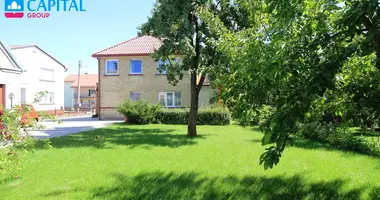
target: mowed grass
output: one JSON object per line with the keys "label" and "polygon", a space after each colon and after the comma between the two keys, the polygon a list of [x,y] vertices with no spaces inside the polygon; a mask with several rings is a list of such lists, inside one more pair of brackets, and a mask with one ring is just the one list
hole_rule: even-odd
{"label": "mowed grass", "polygon": [[259,157],[265,149],[261,144],[262,134],[252,128],[244,128],[236,126],[198,126],[199,138],[192,139],[185,137],[186,126],[154,125],[135,126],[118,124],[105,128],[66,137],[52,139],[53,149],[37,149],[35,153],[28,153],[21,164],[20,179],[0,185],[0,199],[105,199],[109,200],[130,199],[316,199],[380,199],[380,159],[362,155],[330,149],[316,143],[303,141],[295,142],[294,146],[287,148],[279,165],[273,169],[265,171],[258,163]]}

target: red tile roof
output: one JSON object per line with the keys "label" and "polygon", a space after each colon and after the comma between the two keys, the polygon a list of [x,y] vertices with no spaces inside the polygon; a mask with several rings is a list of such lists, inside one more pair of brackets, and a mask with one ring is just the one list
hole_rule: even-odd
{"label": "red tile roof", "polygon": [[67,72],[68,68],[60,62],[58,60],[36,45],[9,45],[11,46],[7,46],[12,50],[21,49],[25,48],[29,48],[34,47],[38,49],[42,52],[48,56],[60,65],[61,65]]}
{"label": "red tile roof", "polygon": [[[83,87],[96,87],[96,83],[98,83],[98,74],[81,74],[80,77],[80,86]],[[65,79],[65,82],[73,82],[72,86],[70,87],[74,88],[78,87],[78,80],[77,82],[78,75],[76,74],[70,74],[72,75],[68,75]]]}
{"label": "red tile roof", "polygon": [[155,50],[159,49],[162,44],[162,43],[159,39],[152,36],[140,36],[142,37],[137,37],[111,47],[101,51],[93,54],[92,56],[95,57],[119,56],[137,56],[148,55],[154,53]]}
{"label": "red tile roof", "polygon": [[71,74],[67,76],[64,81],[67,82],[75,82],[77,79],[78,75],[76,74]]}

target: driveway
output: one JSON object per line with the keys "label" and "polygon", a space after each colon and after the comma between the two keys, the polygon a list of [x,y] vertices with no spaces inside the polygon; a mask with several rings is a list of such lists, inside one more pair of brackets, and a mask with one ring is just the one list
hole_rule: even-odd
{"label": "driveway", "polygon": [[60,119],[62,123],[60,125],[59,123],[50,121],[42,122],[40,123],[45,126],[44,130],[37,131],[33,131],[32,130],[31,135],[36,138],[41,139],[51,138],[63,136],[74,134],[85,131],[94,130],[94,129],[106,127],[111,124],[116,123],[123,122],[121,121],[100,121],[96,118],[94,119],[90,117],[86,116],[84,117],[80,117]]}

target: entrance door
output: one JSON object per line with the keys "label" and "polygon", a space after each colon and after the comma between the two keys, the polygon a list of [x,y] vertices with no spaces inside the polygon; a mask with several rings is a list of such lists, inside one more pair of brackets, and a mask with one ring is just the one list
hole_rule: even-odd
{"label": "entrance door", "polygon": [[1,85],[0,83],[0,107],[5,107],[5,85]]}
{"label": "entrance door", "polygon": [[26,88],[21,88],[21,103],[26,103]]}

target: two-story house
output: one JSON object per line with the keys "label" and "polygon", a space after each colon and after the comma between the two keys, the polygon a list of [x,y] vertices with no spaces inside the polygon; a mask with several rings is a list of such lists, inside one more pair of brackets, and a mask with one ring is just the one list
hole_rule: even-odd
{"label": "two-story house", "polygon": [[[78,74],[72,74],[68,75],[65,79],[65,110],[77,109],[78,104],[78,98],[79,100],[81,110],[82,109],[95,109],[96,103],[96,89],[98,81],[98,74],[90,74],[84,73],[86,74],[81,74],[78,82]],[[79,94],[79,98],[78,97]]]}
{"label": "two-story house", "polygon": [[[159,39],[151,36],[141,36],[129,40],[93,54],[92,56],[98,59],[99,86],[98,84],[98,114],[100,119],[111,119],[122,118],[122,115],[118,113],[116,109],[120,102],[128,98],[132,100],[144,99],[153,103],[160,103],[164,106],[169,108],[188,107],[190,104],[190,77],[188,73],[184,73],[184,78],[175,86],[168,83],[165,72],[161,73],[158,71],[159,63],[155,59],[151,57],[152,53],[160,47],[162,43]],[[202,89],[200,93],[200,105],[203,106],[209,105],[209,99],[213,96],[214,92],[210,85],[206,84]]]}
{"label": "two-story house", "polygon": [[0,42],[0,108],[9,109],[13,106],[20,103],[20,99],[16,97],[21,95],[21,87],[19,82],[21,75],[23,71],[19,64],[15,58],[9,50]]}
{"label": "two-story house", "polygon": [[[23,72],[17,80],[20,88],[20,92],[16,94],[14,98],[21,103],[33,104],[34,108],[38,111],[50,112],[48,113],[59,115],[64,113],[64,79],[67,68],[60,62],[52,56],[36,45],[15,45],[9,47],[12,53],[23,68]],[[34,104],[35,96],[39,92],[46,92],[39,102],[35,103]]]}

